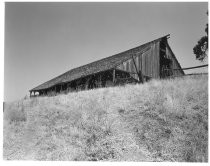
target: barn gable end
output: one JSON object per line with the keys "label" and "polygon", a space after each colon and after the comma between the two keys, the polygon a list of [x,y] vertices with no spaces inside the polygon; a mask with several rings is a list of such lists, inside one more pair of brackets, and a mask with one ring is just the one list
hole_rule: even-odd
{"label": "barn gable end", "polygon": [[166,50],[166,54],[172,61],[172,67],[170,68],[175,69],[181,69],[179,70],[172,70],[172,75],[177,76],[179,76],[184,75],[184,71],[182,70],[181,66],[178,61],[170,47],[167,41]]}
{"label": "barn gable end", "polygon": [[151,45],[147,47],[150,48],[146,50],[143,52],[134,52],[133,58],[131,58],[119,65],[117,68],[118,69],[125,71],[130,72],[132,76],[136,79],[138,79],[138,71],[140,71],[142,75],[152,78],[159,78],[159,41],[158,41],[154,43],[149,44]]}

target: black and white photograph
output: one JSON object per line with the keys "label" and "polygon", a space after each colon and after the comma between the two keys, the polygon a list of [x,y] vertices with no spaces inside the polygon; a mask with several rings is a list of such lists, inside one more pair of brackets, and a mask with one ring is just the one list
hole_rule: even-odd
{"label": "black and white photograph", "polygon": [[3,131],[3,161],[71,161],[71,163],[90,162],[134,162],[138,164],[163,162],[172,163],[208,163],[208,39],[208,1],[186,2],[123,2],[70,2],[4,2],[4,56],[2,117]]}

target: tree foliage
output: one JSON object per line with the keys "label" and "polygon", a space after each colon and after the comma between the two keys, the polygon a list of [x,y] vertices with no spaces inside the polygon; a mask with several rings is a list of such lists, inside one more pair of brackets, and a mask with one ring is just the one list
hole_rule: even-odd
{"label": "tree foliage", "polygon": [[[206,24],[206,28],[205,29],[206,35],[202,37],[201,38],[194,47],[193,50],[194,54],[196,55],[196,59],[202,61],[207,57],[208,53],[208,24]],[[208,16],[208,11],[207,14]]]}

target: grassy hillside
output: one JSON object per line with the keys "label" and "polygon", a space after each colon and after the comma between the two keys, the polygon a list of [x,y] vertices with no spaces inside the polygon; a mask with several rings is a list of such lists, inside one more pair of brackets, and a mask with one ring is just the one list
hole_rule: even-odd
{"label": "grassy hillside", "polygon": [[189,77],[158,81],[154,80],[142,85],[127,85],[123,87],[115,87],[85,91],[52,97],[42,97],[22,100],[15,102],[6,104],[4,112],[4,144],[3,157],[7,160],[14,160],[18,159],[25,160],[87,160],[96,161],[100,160],[111,161],[178,161],[201,162],[207,162],[208,158],[208,76],[191,76]]}

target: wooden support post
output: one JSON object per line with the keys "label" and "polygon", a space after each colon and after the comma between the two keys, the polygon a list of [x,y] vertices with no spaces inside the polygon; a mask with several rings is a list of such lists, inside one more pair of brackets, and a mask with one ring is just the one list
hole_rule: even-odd
{"label": "wooden support post", "polygon": [[137,68],[133,55],[132,57],[133,61],[136,71],[137,74],[139,78],[139,82],[142,83],[143,83],[143,80],[141,71],[138,71]]}
{"label": "wooden support post", "polygon": [[66,87],[66,91],[69,92],[69,83],[67,83]]}
{"label": "wooden support post", "polygon": [[91,76],[88,78],[87,79],[85,83],[85,88],[87,91],[90,87],[90,82],[92,78],[92,76]]}
{"label": "wooden support post", "polygon": [[138,74],[140,79],[140,82],[143,83],[144,83],[144,80],[143,75],[141,71],[141,69]]}
{"label": "wooden support post", "polygon": [[99,84],[98,82],[99,87],[102,87],[102,83],[101,74],[99,74],[99,79],[98,77]]}
{"label": "wooden support post", "polygon": [[113,82],[115,85],[115,73],[116,73],[115,69],[113,69]]}
{"label": "wooden support post", "polygon": [[32,93],[30,90],[30,96],[31,98],[31,93]]}
{"label": "wooden support post", "polygon": [[78,80],[76,80],[75,83],[75,89],[77,92],[78,88]]}
{"label": "wooden support post", "polygon": [[105,85],[104,76],[106,72],[102,72],[101,75],[101,87],[105,87]]}

